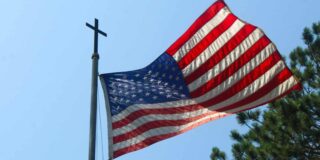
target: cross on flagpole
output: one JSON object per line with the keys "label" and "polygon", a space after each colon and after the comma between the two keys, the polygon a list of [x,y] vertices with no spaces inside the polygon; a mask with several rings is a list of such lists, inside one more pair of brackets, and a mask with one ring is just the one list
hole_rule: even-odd
{"label": "cross on flagpole", "polygon": [[95,23],[93,27],[90,23],[86,23],[86,26],[94,30],[94,50],[92,56],[92,79],[91,98],[91,102],[90,121],[90,130],[89,149],[89,160],[95,160],[96,136],[96,127],[97,107],[97,94],[98,74],[98,62],[99,58],[98,49],[98,38],[99,34],[103,35],[103,36],[107,37],[107,34],[99,29],[99,23],[98,19],[95,19]]}
{"label": "cross on flagpole", "polygon": [[99,23],[98,19],[95,19],[95,24],[94,26],[90,25],[92,24],[86,23],[86,26],[92,29],[93,31],[94,29],[94,53],[98,53],[98,35],[100,34],[106,37],[107,37],[107,34],[104,32],[100,30],[99,29]]}

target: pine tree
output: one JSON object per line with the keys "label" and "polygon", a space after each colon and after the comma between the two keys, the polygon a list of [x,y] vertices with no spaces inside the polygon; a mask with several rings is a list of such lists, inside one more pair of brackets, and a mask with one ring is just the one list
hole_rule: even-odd
{"label": "pine tree", "polygon": [[[303,32],[303,38],[306,48],[298,47],[290,53],[290,68],[303,85],[303,91],[297,92],[293,92],[286,97],[269,104],[267,110],[252,110],[241,113],[237,115],[238,124],[248,127],[248,132],[241,134],[234,129],[231,133],[231,137],[235,142],[232,147],[232,153],[233,159],[265,159],[269,160],[278,159],[320,159],[320,22],[313,24],[311,28],[305,28]],[[214,147],[211,156],[211,160],[220,159],[225,159],[225,153]]]}

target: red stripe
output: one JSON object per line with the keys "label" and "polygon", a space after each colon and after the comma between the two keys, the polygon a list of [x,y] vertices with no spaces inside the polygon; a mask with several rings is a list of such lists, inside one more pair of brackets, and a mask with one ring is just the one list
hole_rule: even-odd
{"label": "red stripe", "polygon": [[174,55],[190,38],[201,28],[217,14],[222,8],[226,7],[226,4],[222,1],[219,0],[212,5],[196,20],[182,36],[168,48],[166,52],[171,55]]}
{"label": "red stripe", "polygon": [[189,106],[171,108],[153,109],[146,109],[138,110],[132,113],[123,119],[112,123],[112,128],[115,129],[120,128],[129,124],[133,121],[143,116],[145,116],[155,114],[173,114],[184,113],[203,108],[202,106],[196,105],[187,105]]}
{"label": "red stripe", "polygon": [[257,28],[249,24],[246,24],[245,27],[244,27],[235,35],[222,47],[205,62],[192,73],[185,77],[185,80],[187,84],[189,84],[198,78],[216,65],[223,59],[232,51],[242,43],[242,42]]}
{"label": "red stripe", "polygon": [[202,105],[207,106],[211,106],[221,102],[233,96],[246,87],[257,79],[261,76],[267,71],[274,66],[277,62],[281,60],[281,58],[277,52],[275,52],[270,56],[263,62],[252,71],[248,74],[242,79],[238,82],[222,93],[206,102],[202,103]]}
{"label": "red stripe", "polygon": [[286,81],[286,80],[292,76],[292,75],[289,70],[290,69],[285,68],[276,76],[269,82],[258,90],[258,91],[246,98],[233,104],[216,110],[217,111],[219,112],[233,109],[239,106],[244,106],[242,105],[248,104],[266,95],[279,85]]}
{"label": "red stripe", "polygon": [[300,82],[299,84],[297,84],[290,89],[284,93],[273,99],[269,101],[259,105],[252,107],[246,108],[242,110],[232,113],[233,114],[242,112],[248,110],[255,108],[259,106],[261,106],[272,102],[282,97],[283,97],[293,91],[298,91],[302,89],[301,86]]}
{"label": "red stripe", "polygon": [[[218,75],[210,80],[205,84],[192,92],[190,94],[191,97],[198,97],[206,93],[219,85],[235,73],[242,67],[252,59],[259,53],[267,46],[271,43],[269,39],[265,36],[261,38],[253,45],[243,54],[234,62],[228,67]],[[199,77],[205,70],[204,67],[202,70],[202,67],[199,71],[195,72],[186,78],[186,82],[189,83]],[[217,53],[217,55],[210,61],[214,61],[211,63],[207,62],[207,66],[210,67],[220,62],[221,60],[219,54],[224,54],[224,52]]]}
{"label": "red stripe", "polygon": [[169,108],[157,109],[145,109],[136,111],[132,113],[123,119],[119,121],[112,123],[112,128],[115,129],[120,128],[129,124],[133,121],[143,116],[145,116],[153,114],[172,114],[183,113],[192,111],[211,106],[220,102],[234,95],[258,78],[262,75],[281,59],[281,58],[276,52],[271,55],[263,62],[248,74],[242,79],[227,90],[219,95],[205,102],[194,105],[190,105],[182,107]]}
{"label": "red stripe", "polygon": [[133,145],[130,146],[125,148],[114,151],[114,158],[118,157],[127,153],[131,152],[144,148],[153,144],[159,141],[164,140],[177,135],[181,134],[194,128],[198,126],[206,123],[213,120],[224,117],[225,115],[224,116],[211,118],[192,125],[189,127],[183,130],[177,132],[161,135],[148,138],[141,142],[137,144]]}
{"label": "red stripe", "polygon": [[199,55],[206,49],[208,48],[208,46],[212,44],[216,39],[233,25],[237,19],[237,18],[235,15],[231,14],[229,14],[224,21],[217,26],[217,27],[210,31],[211,32],[207,35],[193,48],[178,62],[179,67],[182,69],[183,69],[189,64]]}
{"label": "red stripe", "polygon": [[246,108],[240,111],[227,113],[224,115],[218,117],[214,117],[209,119],[204,120],[193,125],[183,130],[181,130],[177,132],[161,135],[148,138],[143,141],[139,143],[113,152],[114,157],[112,158],[116,158],[127,153],[129,153],[146,147],[151,145],[155,143],[172,137],[177,135],[181,134],[208,122],[227,116],[232,114],[237,113],[264,105],[282,97],[287,94],[294,90],[301,90],[301,85],[299,84],[297,84],[284,93],[273,99],[267,102],[264,102],[258,105],[252,107]]}
{"label": "red stripe", "polygon": [[161,127],[174,126],[179,126],[187,124],[194,121],[198,120],[214,113],[217,113],[213,111],[209,111],[206,113],[195,117],[185,118],[187,119],[173,120],[158,120],[145,123],[137,128],[129,132],[127,132],[124,134],[123,134],[113,137],[113,142],[114,144],[130,139],[139,135],[149,130]]}

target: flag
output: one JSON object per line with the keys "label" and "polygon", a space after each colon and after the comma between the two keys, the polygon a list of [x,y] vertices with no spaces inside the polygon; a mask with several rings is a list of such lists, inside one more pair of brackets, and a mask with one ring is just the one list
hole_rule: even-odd
{"label": "flag", "polygon": [[231,12],[223,0],[218,0],[205,11],[191,26],[188,30],[151,64],[142,69],[126,72],[102,74],[100,78],[104,89],[109,117],[109,137],[110,157],[114,158],[141,149],[159,141],[178,135],[210,121],[259,106],[263,105],[289,93],[293,90],[297,90],[302,87],[289,70],[275,46],[261,29],[240,19]]}

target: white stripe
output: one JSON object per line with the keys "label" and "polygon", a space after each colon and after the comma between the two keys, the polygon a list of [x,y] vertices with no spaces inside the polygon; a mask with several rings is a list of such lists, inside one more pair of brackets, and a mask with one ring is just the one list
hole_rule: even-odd
{"label": "white stripe", "polygon": [[196,45],[206,36],[208,35],[208,33],[222,22],[225,20],[225,19],[230,13],[229,9],[226,7],[224,7],[209,21],[201,28],[184,44],[173,56],[173,57],[176,61],[180,61],[185,54]]}
{"label": "white stripe", "polygon": [[269,44],[266,48],[262,50],[259,54],[244,66],[238,70],[235,74],[231,76],[217,87],[208,92],[204,95],[190,100],[183,100],[170,102],[154,104],[137,104],[127,107],[127,109],[116,115],[112,116],[112,122],[121,121],[119,120],[123,119],[132,113],[138,110],[147,109],[152,109],[171,108],[175,108],[181,106],[192,105],[194,104],[203,102],[208,100],[221,93],[237,82],[261,63],[273,53],[276,49],[273,44]]}
{"label": "white stripe", "polygon": [[198,56],[187,66],[182,70],[182,72],[184,76],[185,77],[189,75],[202,65],[204,63],[213,55],[222,47],[237,33],[238,33],[241,28],[245,25],[242,21],[238,20],[236,20],[228,30],[227,30],[222,34],[211,44]]}
{"label": "white stripe", "polygon": [[188,85],[189,91],[191,92],[195,90],[200,87],[223,71],[228,67],[234,62],[252,46],[264,35],[262,31],[259,29],[257,29],[252,33],[238,46],[235,49],[216,65],[211,69],[206,72],[207,73],[203,75]]}
{"label": "white stripe", "polygon": [[197,102],[203,102],[208,100],[215,96],[220,94],[231,87],[232,86],[253,70],[271,55],[276,49],[272,43],[271,43],[264,49],[254,58],[250,60],[247,64],[242,67],[235,73],[215,88],[211,90],[205,94],[201,96],[194,99]]}
{"label": "white stripe", "polygon": [[283,94],[289,90],[297,84],[299,84],[293,75],[284,82],[280,85],[279,85],[274,89],[270,92],[258,100],[255,101],[251,103],[244,106],[238,107],[228,111],[229,112],[233,113],[244,110],[249,108],[254,107],[261,104],[269,102],[275,98],[276,98]]}
{"label": "white stripe", "polygon": [[263,75],[250,84],[245,88],[244,89],[228,99],[219,103],[214,105],[207,108],[204,108],[190,112],[185,113],[173,114],[156,114],[143,116],[137,119],[125,126],[117,129],[113,130],[113,136],[117,136],[133,130],[146,123],[159,120],[181,120],[201,115],[211,110],[215,110],[222,107],[228,106],[245,98],[249,96],[254,93],[269,82],[269,81],[273,79],[275,75],[276,75],[285,68],[284,62],[280,61],[275,65]]}
{"label": "white stripe", "polygon": [[[121,142],[118,143],[113,145],[113,151],[116,151],[120,149],[128,147],[132,145],[134,145],[141,142],[146,139],[154,136],[167,134],[176,132],[185,129],[183,128],[187,128],[193,124],[198,123],[196,122],[201,122],[202,120],[208,118],[206,117],[205,117],[201,119],[185,125],[168,127],[164,127],[153,129],[143,133],[144,134],[135,137],[131,139]],[[218,116],[216,113],[214,116]]]}
{"label": "white stripe", "polygon": [[128,116],[132,113],[139,110],[148,109],[156,109],[173,108],[183,106],[185,106],[190,105],[198,103],[197,102],[193,100],[178,100],[180,101],[175,101],[162,103],[152,104],[136,104],[128,107],[120,113],[116,115],[112,116],[112,122],[120,121],[121,120]]}
{"label": "white stripe", "polygon": [[201,122],[216,118],[217,117],[221,117],[232,114],[236,112],[244,110],[253,107],[263,104],[272,100],[280,95],[281,95],[290,89],[295,85],[298,83],[292,75],[291,77],[281,84],[275,88],[270,92],[266,95],[259,99],[249,104],[244,105],[224,112],[213,113],[213,114],[208,116],[192,122],[185,125],[169,127],[163,127],[150,130],[140,135],[133,138],[113,145],[113,151],[116,151],[123,148],[129,147],[129,146],[137,144],[149,138],[156,136],[173,133],[181,131],[193,125],[201,124]]}

